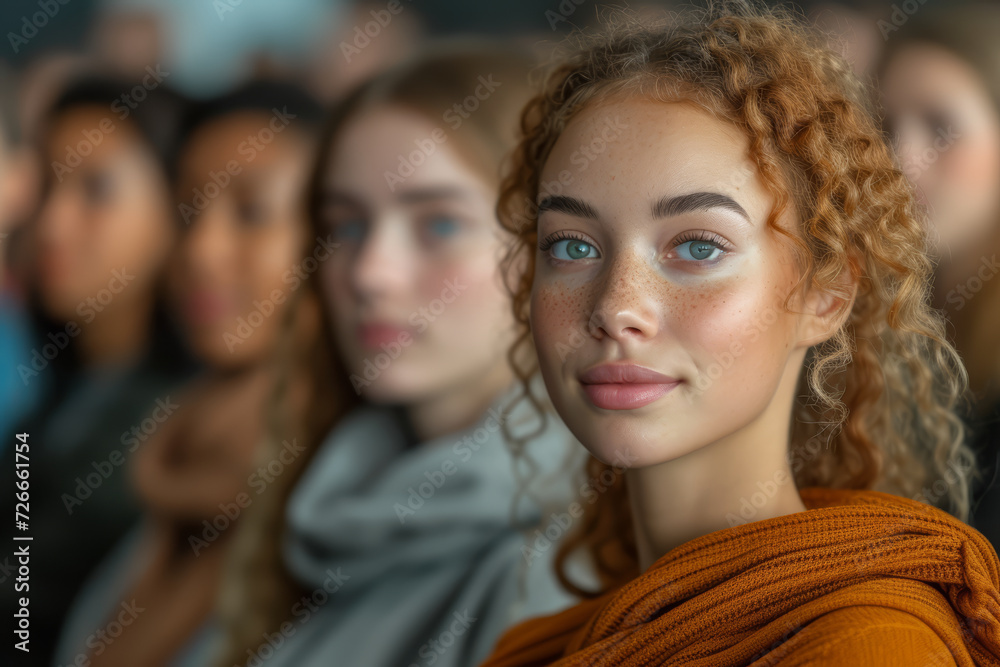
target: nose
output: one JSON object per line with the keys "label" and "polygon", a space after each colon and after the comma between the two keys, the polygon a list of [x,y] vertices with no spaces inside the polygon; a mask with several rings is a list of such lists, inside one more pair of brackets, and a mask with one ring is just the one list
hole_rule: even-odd
{"label": "nose", "polygon": [[589,322],[589,332],[599,340],[609,338],[619,342],[642,340],[655,337],[660,329],[656,305],[657,301],[653,286],[659,279],[652,268],[635,251],[620,255],[610,263],[599,288]]}
{"label": "nose", "polygon": [[39,244],[43,247],[47,247],[63,245],[69,239],[74,223],[80,214],[79,205],[68,193],[60,189],[55,189],[50,192],[40,208],[37,220],[36,231]]}
{"label": "nose", "polygon": [[187,224],[191,225],[182,241],[180,256],[182,263],[192,276],[214,276],[219,269],[232,263],[235,247],[229,215],[225,209],[227,203],[217,201],[211,203]]}
{"label": "nose", "polygon": [[351,269],[351,284],[355,292],[363,299],[367,300],[381,297],[412,288],[412,258],[413,242],[405,233],[404,224],[398,224],[390,220],[374,220],[359,248]]}
{"label": "nose", "polygon": [[900,122],[895,139],[895,148],[901,168],[914,184],[920,183],[928,165],[925,162],[923,156],[929,145],[926,135],[913,121],[908,122]]}

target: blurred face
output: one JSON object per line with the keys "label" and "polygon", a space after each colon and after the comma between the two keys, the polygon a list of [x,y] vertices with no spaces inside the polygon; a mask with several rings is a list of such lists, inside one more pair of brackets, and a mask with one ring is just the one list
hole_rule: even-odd
{"label": "blurred face", "polygon": [[103,310],[131,303],[137,298],[147,298],[172,246],[174,235],[168,186],[158,161],[130,123],[108,120],[113,116],[107,108],[79,107],[58,115],[51,127],[44,146],[47,183],[36,228],[38,285],[42,303],[50,316],[63,320],[98,317]]}
{"label": "blurred face", "polygon": [[[390,108],[367,111],[347,123],[335,144],[328,172],[322,220],[341,246],[323,269],[337,341],[357,389],[373,401],[408,403],[476,384],[502,363],[513,329],[509,305],[497,271],[502,245],[494,210],[497,189],[468,168],[448,142],[437,142],[432,138],[439,127],[413,112]],[[421,151],[417,142],[434,146],[434,151]],[[405,161],[417,165],[411,170],[400,166]],[[387,182],[402,173],[401,182]]]}
{"label": "blurred face", "polygon": [[[637,468],[669,461],[768,419],[782,421],[776,431],[787,433],[788,417],[775,397],[781,385],[789,398],[804,357],[804,317],[787,312],[782,303],[799,277],[789,247],[764,224],[773,202],[748,158],[748,140],[733,127],[690,105],[631,98],[611,100],[581,110],[560,136],[542,172],[541,183],[555,183],[564,171],[573,177],[558,195],[540,194],[535,278],[531,298],[531,325],[545,383],[556,408],[578,439],[598,458],[614,464],[617,450],[627,445]],[[579,149],[604,136],[610,122],[623,129],[581,170]],[[790,211],[780,223],[791,229]],[[793,298],[790,310],[802,310]]]}
{"label": "blurred face", "polygon": [[187,336],[194,350],[208,363],[220,366],[240,365],[262,359],[273,347],[280,332],[287,305],[302,284],[302,251],[307,227],[301,205],[309,159],[307,142],[288,126],[259,150],[246,140],[269,127],[270,115],[243,111],[211,121],[198,130],[185,146],[180,162],[177,198],[183,234],[170,282]]}
{"label": "blurred face", "polygon": [[929,207],[929,214],[934,225],[938,254],[965,254],[1000,224],[1000,117],[984,85],[972,68],[956,56],[938,47],[913,45],[900,50],[889,63],[883,76],[883,99],[888,129],[895,137],[903,171],[916,184],[919,195]]}

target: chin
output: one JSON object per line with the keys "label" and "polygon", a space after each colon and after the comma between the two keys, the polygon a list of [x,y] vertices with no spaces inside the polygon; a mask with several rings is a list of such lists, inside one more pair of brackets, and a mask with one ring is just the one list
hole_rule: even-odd
{"label": "chin", "polygon": [[238,343],[231,340],[232,348],[228,346],[221,332],[213,332],[213,334],[203,334],[191,338],[191,348],[198,359],[209,366],[222,369],[242,367],[260,360],[263,356],[262,352],[252,345],[252,338]]}
{"label": "chin", "polygon": [[651,405],[633,410],[602,410],[595,407],[581,394],[580,396],[551,396],[557,411],[574,435],[595,458],[607,464],[618,467],[645,468],[676,459],[699,448],[699,439],[674,412],[661,406]]}
{"label": "chin", "polygon": [[413,372],[408,369],[390,367],[375,375],[370,369],[354,368],[351,373],[350,382],[365,399],[373,403],[382,404],[410,404],[425,400],[435,391],[427,382],[428,373]]}
{"label": "chin", "polygon": [[85,303],[85,298],[77,299],[70,295],[60,294],[48,295],[42,294],[40,299],[42,308],[47,316],[54,320],[61,322],[68,322],[72,320],[78,320],[82,325],[87,322],[75,311],[78,306]]}

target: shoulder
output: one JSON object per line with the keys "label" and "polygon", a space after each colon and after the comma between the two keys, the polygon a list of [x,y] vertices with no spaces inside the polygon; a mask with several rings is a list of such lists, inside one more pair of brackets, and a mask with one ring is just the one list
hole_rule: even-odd
{"label": "shoulder", "polygon": [[928,667],[951,667],[957,664],[946,642],[929,624],[912,614],[897,609],[872,605],[862,605],[842,608],[820,616],[762,659],[761,663],[781,667],[795,667],[799,665],[855,665],[859,667],[887,667],[917,665]]}

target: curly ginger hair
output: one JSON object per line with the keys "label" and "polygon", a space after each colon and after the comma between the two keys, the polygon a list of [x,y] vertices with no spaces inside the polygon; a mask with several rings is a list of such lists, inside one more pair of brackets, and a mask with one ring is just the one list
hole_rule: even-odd
{"label": "curly ginger hair", "polygon": [[[788,240],[801,270],[800,284],[835,294],[849,310],[843,326],[827,341],[810,349],[800,378],[790,431],[790,457],[809,461],[794,471],[796,485],[880,490],[940,505],[964,520],[969,510],[969,482],[973,461],[958,414],[967,392],[967,373],[953,347],[946,341],[943,317],[928,305],[932,271],[925,217],[880,130],[869,104],[870,95],[839,56],[789,13],[744,2],[723,2],[671,18],[659,26],[618,11],[601,33],[570,37],[571,52],[559,59],[522,115],[522,138],[510,162],[497,209],[503,227],[516,237],[506,259],[519,335],[509,355],[529,399],[537,362],[531,351],[529,312],[537,242],[537,199],[552,185],[539,182],[545,162],[565,126],[587,105],[621,95],[692,103],[739,128],[749,139],[750,156],[775,203],[766,224]],[[568,589],[586,597],[601,593],[580,588],[566,574],[568,556],[583,547],[593,556],[603,591],[639,575],[635,542],[623,475],[611,475],[614,481],[586,511],[577,532],[563,542],[558,562],[559,578]],[[777,223],[789,205],[797,216],[797,228],[788,232]],[[599,479],[611,466],[591,457],[587,471],[591,479]],[[827,446],[805,455],[806,446],[819,441]]]}

